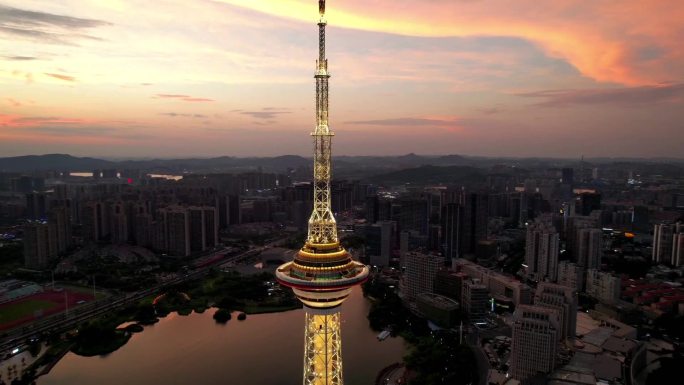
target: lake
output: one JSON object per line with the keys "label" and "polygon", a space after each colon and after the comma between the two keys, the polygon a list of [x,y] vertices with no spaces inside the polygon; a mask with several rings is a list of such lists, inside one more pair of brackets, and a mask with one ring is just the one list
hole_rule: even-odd
{"label": "lake", "polygon": [[[158,385],[180,385],[191,384],[214,385],[302,385],[304,334],[304,310],[248,316],[246,321],[238,321],[235,316],[225,325],[217,324],[212,317],[215,310],[210,309],[202,314],[183,316],[173,313],[151,326],[146,326],[144,332],[135,334],[125,346],[107,356],[81,357],[69,352],[48,374],[38,379],[38,385]],[[376,339],[377,334],[369,328],[367,319],[370,303],[357,288],[342,306],[342,342],[345,383],[351,385],[372,385],[378,372],[387,365],[401,361],[406,352],[403,339],[391,338],[381,342]]]}

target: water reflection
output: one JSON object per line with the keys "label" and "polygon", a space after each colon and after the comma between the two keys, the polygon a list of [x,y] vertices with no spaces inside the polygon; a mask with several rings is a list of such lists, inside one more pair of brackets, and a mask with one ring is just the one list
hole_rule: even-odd
{"label": "water reflection", "polygon": [[[301,310],[282,313],[248,316],[247,321],[237,321],[235,317],[225,325],[216,324],[212,319],[213,309],[201,314],[193,314],[185,317],[171,314],[155,325],[145,327],[145,331],[134,335],[125,347],[107,356],[85,358],[69,353],[55,366],[50,374],[39,379],[38,385],[88,385],[92,384],[105,385],[193,384],[214,385],[238,384],[255,385],[301,385],[304,318]],[[371,385],[380,369],[394,362],[399,362],[406,351],[401,339],[391,338],[378,343],[375,333],[369,329],[366,316],[370,305],[357,288],[343,305],[342,329],[345,383],[355,385]]]}

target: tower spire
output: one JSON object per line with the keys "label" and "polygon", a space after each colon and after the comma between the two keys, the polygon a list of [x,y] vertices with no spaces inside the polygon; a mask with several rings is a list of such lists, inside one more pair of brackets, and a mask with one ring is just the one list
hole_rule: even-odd
{"label": "tower spire", "polygon": [[333,134],[328,125],[328,82],[330,77],[325,50],[325,0],[319,0],[319,55],[314,76],[316,85],[316,126],[311,134],[314,146],[313,171],[313,209],[308,224],[308,235],[305,243],[293,260],[282,265],[276,270],[276,279],[284,286],[291,287],[294,293],[304,305],[305,313],[304,375],[303,385],[343,385],[340,316],[340,305],[349,296],[353,287],[362,283],[367,279],[369,272],[368,267],[353,260],[351,255],[340,244],[337,234],[336,222],[331,209],[331,172],[332,140]]}
{"label": "tower spire", "polygon": [[309,243],[329,244],[338,242],[336,224],[331,208],[330,189],[331,172],[332,138],[333,134],[328,125],[328,84],[330,76],[328,72],[328,63],[325,54],[326,25],[325,14],[325,0],[319,0],[319,10],[320,18],[318,23],[319,31],[319,57],[317,63],[317,68],[314,76],[316,84],[316,126],[312,134],[314,141],[314,209],[309,220],[307,239]]}

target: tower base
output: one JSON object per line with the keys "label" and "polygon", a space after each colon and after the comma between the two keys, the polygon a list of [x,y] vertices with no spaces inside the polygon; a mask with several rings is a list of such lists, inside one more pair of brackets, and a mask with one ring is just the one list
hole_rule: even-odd
{"label": "tower base", "polygon": [[340,313],[340,308],[316,309],[305,307],[305,340],[303,385],[343,385],[341,346]]}

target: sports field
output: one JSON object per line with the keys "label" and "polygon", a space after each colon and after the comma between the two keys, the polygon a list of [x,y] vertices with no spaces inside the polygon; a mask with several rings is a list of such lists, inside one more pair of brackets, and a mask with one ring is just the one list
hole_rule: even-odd
{"label": "sports field", "polygon": [[9,302],[0,305],[0,331],[14,328],[30,322],[37,318],[45,317],[54,314],[62,312],[66,309],[67,300],[70,308],[77,306],[80,301],[91,301],[93,298],[92,292],[78,288],[70,288],[59,291],[53,291],[49,289],[43,292],[35,294]]}
{"label": "sports field", "polygon": [[7,323],[29,316],[33,316],[38,313],[45,311],[58,306],[56,303],[49,301],[37,299],[29,299],[27,300],[11,303],[6,306],[0,307],[0,325]]}

